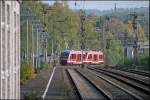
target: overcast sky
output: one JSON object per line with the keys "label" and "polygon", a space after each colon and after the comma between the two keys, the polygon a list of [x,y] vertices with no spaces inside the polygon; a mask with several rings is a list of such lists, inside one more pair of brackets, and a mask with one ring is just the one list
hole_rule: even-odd
{"label": "overcast sky", "polygon": [[[70,1],[68,0],[68,4],[71,9],[97,9],[102,11],[103,10],[114,9],[114,5],[116,2],[116,7],[119,8],[128,8],[143,7],[149,7],[149,1],[92,1],[80,0],[82,1],[76,0],[76,7],[75,4],[75,0]],[[52,0],[46,0],[48,1],[44,1],[42,2],[49,3],[51,5],[56,1]]]}

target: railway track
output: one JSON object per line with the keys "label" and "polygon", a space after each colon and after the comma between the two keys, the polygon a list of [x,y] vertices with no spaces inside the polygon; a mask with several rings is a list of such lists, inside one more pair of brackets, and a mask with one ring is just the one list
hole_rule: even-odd
{"label": "railway track", "polygon": [[93,70],[89,70],[90,72],[94,74],[94,75],[104,79],[105,80],[110,83],[111,83],[119,88],[132,95],[136,97],[137,99],[141,100],[145,99],[143,100],[146,100],[150,98],[149,94],[146,94],[142,92],[144,91],[140,91],[133,87],[117,79],[113,78],[112,77],[99,72]]}
{"label": "railway track", "polygon": [[[129,79],[137,82],[146,86],[150,86],[150,78],[145,76],[140,75],[132,73],[119,70],[112,69],[108,68],[110,69],[106,68],[108,69],[104,68],[95,68],[95,69],[103,71],[114,74],[120,76],[125,77],[123,78],[128,78]],[[90,68],[90,67],[89,66],[89,68]]]}
{"label": "railway track", "polygon": [[[126,75],[123,73],[115,72],[114,70],[112,71],[99,68],[88,68],[90,69],[100,73],[102,73],[106,75],[116,79],[124,83],[126,83],[126,84],[131,86],[145,93],[145,94],[149,94],[150,92],[150,90],[148,80],[144,82],[144,80],[140,81],[140,79],[136,76],[133,75],[133,76],[126,74]],[[137,77],[137,79],[134,78]]]}
{"label": "railway track", "polygon": [[142,100],[142,98],[136,95],[134,95],[122,89],[117,87],[117,86],[112,83],[109,82],[104,79],[94,75],[94,74],[87,70],[79,69],[76,70],[68,69],[68,71],[75,85],[76,86],[81,98],[84,99],[95,99],[96,96],[96,99],[112,99],[110,100],[119,99],[132,99],[130,100],[138,99]]}
{"label": "railway track", "polygon": [[[135,80],[131,78],[123,77],[122,75],[113,73],[107,69],[107,71],[104,70],[106,69],[90,68],[85,68],[83,69],[79,67],[75,66],[57,66],[55,71],[54,72],[53,76],[47,91],[44,99],[55,99],[53,98],[62,99],[75,99],[94,100],[92,99],[104,100],[108,99],[109,100],[123,99],[136,100],[134,99],[143,100],[147,100],[150,98],[149,93],[150,93],[149,88],[149,87],[144,84],[140,83],[139,81],[135,81]],[[130,77],[133,75],[129,75]]]}
{"label": "railway track", "polygon": [[140,75],[148,77],[150,77],[150,72],[146,71],[137,70],[133,69],[119,69],[117,70],[122,70],[128,72],[129,72]]}
{"label": "railway track", "polygon": [[[100,66],[103,67],[104,67],[108,69],[113,69],[127,72],[135,74],[141,75],[145,77],[150,77],[150,72],[148,71],[141,70],[133,69],[128,69],[123,67],[119,67],[111,66],[111,65],[106,67],[104,66]],[[96,67],[94,68],[100,67],[99,65],[92,65],[92,67]]]}
{"label": "railway track", "polygon": [[106,100],[107,98],[100,93],[99,90],[96,89],[93,85],[94,84],[91,84],[89,80],[85,79],[82,75],[77,72],[76,70],[68,69],[68,73],[69,71],[70,76],[72,79],[78,91],[81,98],[82,99],[102,99]]}

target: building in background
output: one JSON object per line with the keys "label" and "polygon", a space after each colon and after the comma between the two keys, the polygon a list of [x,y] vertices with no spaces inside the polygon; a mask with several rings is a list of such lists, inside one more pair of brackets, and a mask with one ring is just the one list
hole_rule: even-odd
{"label": "building in background", "polygon": [[138,53],[143,53],[147,51],[149,51],[149,40],[145,42],[140,42],[136,43],[138,44]]}
{"label": "building in background", "polygon": [[20,97],[20,1],[18,0],[0,0],[0,99],[19,99]]}

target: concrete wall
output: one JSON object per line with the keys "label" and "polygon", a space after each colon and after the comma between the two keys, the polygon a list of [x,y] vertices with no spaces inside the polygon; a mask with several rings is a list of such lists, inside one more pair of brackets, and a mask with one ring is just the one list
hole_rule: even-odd
{"label": "concrete wall", "polygon": [[19,99],[20,97],[20,5],[18,1],[12,0],[13,1],[0,0],[0,99]]}

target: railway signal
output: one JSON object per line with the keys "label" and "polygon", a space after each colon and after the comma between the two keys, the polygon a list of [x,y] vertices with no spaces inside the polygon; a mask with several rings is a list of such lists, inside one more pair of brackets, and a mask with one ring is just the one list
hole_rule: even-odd
{"label": "railway signal", "polygon": [[109,49],[109,44],[110,40],[109,42],[108,39],[107,40],[105,34],[107,34],[109,30],[108,23],[109,25],[110,17],[109,16],[105,16],[105,21],[103,27],[103,50],[105,57],[104,58],[105,60],[104,65],[107,65],[107,60],[108,62],[106,49]]}
{"label": "railway signal", "polygon": [[[85,30],[83,25],[85,20],[85,16],[83,11],[81,10],[80,9],[81,13],[80,19],[81,23],[80,31],[81,35],[81,47],[82,55],[83,55],[83,51],[85,48]],[[81,66],[83,69],[84,65],[82,62]],[[82,61],[83,62],[83,56],[81,57]]]}
{"label": "railway signal", "polygon": [[134,47],[133,45],[134,51],[134,63],[136,66],[137,62],[137,44],[138,40],[137,31],[136,32],[137,28],[137,20],[138,16],[144,16],[144,14],[140,13],[133,12],[129,14],[132,18],[132,24],[134,35]]}

